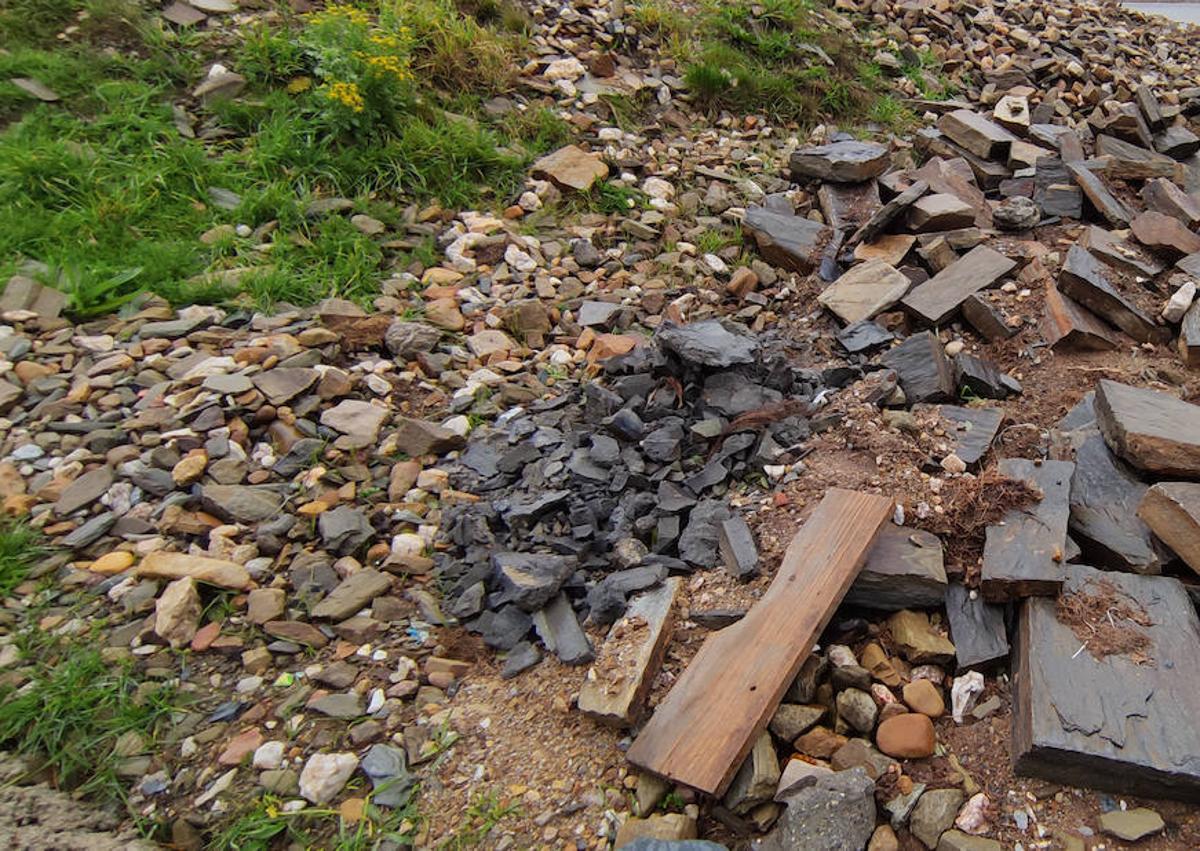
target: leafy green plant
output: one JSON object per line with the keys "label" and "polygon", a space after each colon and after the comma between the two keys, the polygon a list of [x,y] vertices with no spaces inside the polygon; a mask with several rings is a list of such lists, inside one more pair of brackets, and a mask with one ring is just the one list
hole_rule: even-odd
{"label": "leafy green plant", "polygon": [[40,531],[20,522],[11,522],[0,526],[0,599],[9,595],[28,575],[37,559],[46,552]]}
{"label": "leafy green plant", "polygon": [[346,4],[330,4],[320,11],[307,15],[299,40],[312,62],[313,73],[319,82],[317,92],[322,112],[330,127],[337,132],[376,133],[395,128],[411,99],[410,84],[414,76],[409,63],[413,44],[410,29],[406,25],[382,26],[373,21],[365,10]]}
{"label": "leafy green plant", "polygon": [[461,823],[452,834],[437,846],[442,851],[461,851],[461,849],[476,847],[485,841],[493,828],[503,820],[520,812],[520,806],[513,804],[505,803],[494,789],[478,792],[472,799],[465,810]]}
{"label": "leafy green plant", "polygon": [[66,311],[78,318],[87,318],[112,312],[137,296],[143,290],[129,285],[143,273],[142,267],[135,267],[108,275],[93,274],[85,271],[79,266],[74,264],[52,269],[40,278],[43,283],[61,291],[66,297]]}
{"label": "leafy green plant", "polygon": [[[339,810],[317,807],[306,807],[296,810],[285,810],[279,798],[266,794],[212,836],[205,847],[210,851],[258,851],[272,847],[275,841],[285,838],[304,847],[321,847],[336,851],[371,851],[387,844],[410,845],[420,820],[414,797],[403,808],[380,808],[372,800],[372,795],[367,795],[360,818],[351,823],[342,818]],[[328,836],[326,841],[317,840],[317,836]]]}
{"label": "leafy green plant", "polygon": [[8,686],[0,689],[0,746],[29,756],[51,772],[54,784],[111,802],[125,799],[125,787],[119,775],[120,757],[113,751],[121,737],[134,732],[149,744],[172,709],[173,690],[165,685],[142,689],[128,664],[113,664],[94,645],[64,641],[48,642],[44,640],[36,648],[38,663],[27,670],[29,681],[19,688]]}
{"label": "leafy green plant", "polygon": [[[381,0],[379,20],[387,26],[409,28],[412,40],[411,64],[414,72],[420,80],[437,88],[453,92],[470,91],[496,93],[509,89],[516,72],[511,59],[519,45],[517,36],[511,32],[505,34],[483,25],[475,18],[461,13],[452,0]],[[502,12],[501,18],[515,24],[510,14]]]}

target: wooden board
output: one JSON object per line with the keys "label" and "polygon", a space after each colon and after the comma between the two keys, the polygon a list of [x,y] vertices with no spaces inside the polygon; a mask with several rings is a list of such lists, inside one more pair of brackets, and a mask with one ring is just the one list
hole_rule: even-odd
{"label": "wooden board", "polygon": [[1200,477],[1200,408],[1166,393],[1133,387],[1104,379],[1098,383],[1095,400],[1095,412],[1100,429],[1110,447],[1116,454],[1140,469],[1160,475],[1189,477]]}
{"label": "wooden board", "polygon": [[713,795],[722,795],[798,673],[815,642],[858,573],[883,524],[892,516],[893,504],[891,498],[832,488],[790,543],[778,571],[766,593],[739,622],[709,636],[693,660],[630,747],[627,756],[633,765]]}
{"label": "wooden board", "polygon": [[1016,774],[1119,793],[1200,801],[1200,727],[1194,721],[1200,714],[1200,621],[1182,584],[1172,578],[1097,571],[1082,565],[1067,565],[1064,594],[1104,579],[1142,606],[1153,625],[1143,628],[1151,642],[1147,654],[1155,664],[1138,664],[1127,655],[1113,655],[1097,661],[1070,628],[1057,620],[1054,599],[1029,599],[1023,603],[1014,649],[1012,755]]}
{"label": "wooden board", "polygon": [[1200,483],[1188,482],[1161,482],[1149,488],[1145,493],[1136,513],[1162,541],[1196,572],[1200,574]]}
{"label": "wooden board", "polygon": [[1074,463],[1061,461],[1045,461],[1039,464],[1026,459],[1008,458],[999,462],[998,471],[1006,477],[1024,480],[1039,489],[1043,496],[1039,503],[1006,511],[1002,523],[989,526],[986,531],[981,580],[981,589],[985,598],[992,602],[1003,602],[1033,595],[1056,595],[1063,581],[1070,484]]}
{"label": "wooden board", "polygon": [[917,286],[901,301],[904,308],[927,324],[940,324],[952,316],[966,298],[992,285],[1015,267],[1016,263],[988,246],[978,246],[929,280]]}

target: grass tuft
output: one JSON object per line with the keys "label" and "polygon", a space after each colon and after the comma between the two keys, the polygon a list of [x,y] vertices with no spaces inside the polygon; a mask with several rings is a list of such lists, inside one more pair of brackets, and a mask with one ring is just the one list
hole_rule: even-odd
{"label": "grass tuft", "polygon": [[35,563],[46,552],[40,532],[24,523],[12,522],[0,527],[0,599],[6,597],[26,579]]}
{"label": "grass tuft", "polygon": [[42,768],[49,771],[56,787],[74,789],[109,803],[125,800],[126,790],[120,775],[120,757],[113,751],[119,740],[128,734],[138,734],[147,747],[172,709],[172,689],[164,684],[142,689],[128,664],[112,664],[94,646],[61,642],[41,641],[26,652],[36,652],[37,661],[27,672],[30,680],[19,688],[8,687],[0,690],[0,746],[34,758]]}

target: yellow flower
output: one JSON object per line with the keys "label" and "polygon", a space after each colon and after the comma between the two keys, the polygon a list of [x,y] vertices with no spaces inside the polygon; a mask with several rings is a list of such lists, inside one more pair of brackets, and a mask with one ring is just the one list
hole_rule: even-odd
{"label": "yellow flower", "polygon": [[325,94],[327,99],[338,102],[356,112],[362,112],[365,107],[365,102],[356,84],[352,82],[332,82],[328,87]]}
{"label": "yellow flower", "polygon": [[367,64],[373,69],[380,72],[390,74],[400,80],[407,79],[410,75],[408,69],[404,65],[399,57],[391,55],[384,55],[380,56],[374,56],[367,58]]}
{"label": "yellow flower", "polygon": [[399,41],[395,36],[375,34],[371,36],[369,40],[372,44],[389,49],[395,49],[399,47]]}

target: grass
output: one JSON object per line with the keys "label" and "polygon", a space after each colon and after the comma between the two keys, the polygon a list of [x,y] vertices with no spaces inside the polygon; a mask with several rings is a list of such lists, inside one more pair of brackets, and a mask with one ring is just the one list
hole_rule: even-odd
{"label": "grass", "polygon": [[462,851],[462,849],[478,847],[486,840],[493,828],[507,818],[521,812],[518,805],[505,803],[494,790],[486,790],[476,794],[468,805],[458,826],[452,834],[436,846],[440,851]]}
{"label": "grass", "polygon": [[342,818],[338,810],[309,806],[298,810],[284,810],[280,799],[268,794],[258,799],[253,805],[228,821],[206,844],[207,851],[260,851],[274,846],[276,842],[285,838],[304,847],[320,847],[335,851],[372,851],[388,842],[402,847],[411,845],[420,820],[414,801],[401,808],[391,809],[376,806],[367,794],[361,818],[351,823]]}
{"label": "grass", "polygon": [[8,687],[0,690],[0,746],[33,758],[38,766],[49,772],[55,787],[77,790],[106,803],[123,801],[127,792],[120,775],[120,758],[114,751],[118,741],[129,734],[137,734],[148,747],[172,710],[172,689],[164,685],[143,686],[127,664],[115,664],[105,659],[95,645],[48,640],[40,633],[35,641],[27,635],[21,640],[28,654],[38,660],[28,671],[29,681],[19,688]]}
{"label": "grass", "polygon": [[46,553],[41,534],[31,527],[19,522],[11,522],[0,527],[0,599],[6,597],[25,580],[38,558]]}
{"label": "grass", "polygon": [[[11,274],[30,260],[52,268],[47,281],[68,291],[70,313],[81,318],[112,309],[143,290],[160,294],[175,304],[233,302],[268,308],[279,303],[304,305],[335,295],[369,306],[390,270],[436,257],[425,244],[412,251],[382,247],[404,231],[369,238],[352,226],[348,214],[311,219],[304,212],[313,199],[337,196],[353,199],[356,208],[400,229],[405,205],[437,201],[451,208],[511,203],[533,158],[570,140],[571,128],[556,112],[538,105],[491,119],[480,107],[485,98],[508,89],[524,24],[513,7],[489,0],[465,15],[448,0],[376,0],[371,6],[381,27],[405,25],[411,33],[412,92],[386,123],[347,134],[328,121],[328,100],[315,88],[313,57],[304,45],[307,20],[280,2],[277,23],[248,25],[233,49],[233,66],[250,80],[243,97],[198,110],[186,128],[189,134],[207,125],[223,132],[208,142],[181,134],[172,104],[200,78],[211,57],[205,37],[161,28],[130,0],[14,0],[0,12],[0,33],[12,36],[0,64],[0,275]],[[63,100],[42,105],[6,80],[32,76],[53,88]],[[219,224],[266,228],[258,238],[234,237],[203,245],[198,237]],[[213,204],[213,189],[228,190],[239,200],[232,211]],[[82,19],[84,23],[105,17],[62,43],[54,35]],[[442,111],[451,102],[460,113]]]}

